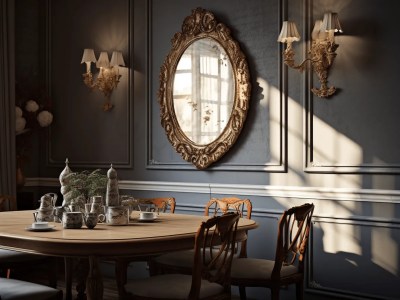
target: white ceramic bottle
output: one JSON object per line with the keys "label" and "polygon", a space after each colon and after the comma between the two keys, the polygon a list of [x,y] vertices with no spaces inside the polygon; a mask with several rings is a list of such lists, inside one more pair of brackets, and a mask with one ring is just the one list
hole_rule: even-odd
{"label": "white ceramic bottle", "polygon": [[110,168],[107,172],[107,176],[108,180],[107,180],[106,201],[106,206],[118,206],[120,205],[118,184],[117,173],[112,164]]}

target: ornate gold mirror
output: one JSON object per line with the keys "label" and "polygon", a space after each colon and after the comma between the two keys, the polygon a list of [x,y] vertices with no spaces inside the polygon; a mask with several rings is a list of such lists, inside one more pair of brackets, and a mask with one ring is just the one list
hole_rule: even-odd
{"label": "ornate gold mirror", "polygon": [[237,139],[242,129],[247,113],[251,89],[249,72],[246,59],[237,42],[231,37],[229,29],[223,23],[218,23],[212,13],[201,8],[196,8],[183,22],[182,31],[175,34],[172,40],[172,48],[161,68],[160,77],[159,100],[161,108],[161,123],[166,132],[168,138],[175,150],[187,161],[191,162],[199,169],[204,169],[222,157],[232,146]]}

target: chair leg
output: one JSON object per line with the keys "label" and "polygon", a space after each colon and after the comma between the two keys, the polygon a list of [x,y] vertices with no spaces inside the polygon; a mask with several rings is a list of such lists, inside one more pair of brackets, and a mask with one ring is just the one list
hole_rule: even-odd
{"label": "chair leg", "polygon": [[159,268],[157,264],[155,264],[151,259],[147,262],[149,273],[150,276],[160,275],[162,274],[162,270]]}
{"label": "chair leg", "polygon": [[58,262],[56,258],[49,258],[49,263],[50,265],[48,269],[49,287],[57,288],[58,275]]}
{"label": "chair leg", "polygon": [[86,258],[79,258],[76,266],[74,270],[74,274],[76,274],[76,278],[77,284],[76,283],[77,299],[87,300],[86,299],[87,297],[85,291],[86,293],[86,282],[89,272],[89,260]]}
{"label": "chair leg", "polygon": [[296,283],[296,299],[299,300],[303,300],[304,294],[304,287],[303,282],[298,282],[300,283]]}
{"label": "chair leg", "polygon": [[246,290],[245,286],[239,286],[239,290],[240,298],[242,300],[246,300],[247,298],[246,294]]}
{"label": "chair leg", "polygon": [[279,298],[280,288],[278,287],[275,287],[271,288],[271,299],[274,300],[279,300]]}

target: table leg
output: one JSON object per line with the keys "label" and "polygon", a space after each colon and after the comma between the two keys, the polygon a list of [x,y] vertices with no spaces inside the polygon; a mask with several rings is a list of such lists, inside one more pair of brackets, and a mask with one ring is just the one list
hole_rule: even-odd
{"label": "table leg", "polygon": [[87,258],[86,257],[84,258],[79,258],[78,261],[75,272],[77,281],[76,287],[77,295],[77,299],[84,300],[86,300],[86,293],[85,295],[86,289],[86,282],[89,270],[89,263]]}
{"label": "table leg", "polygon": [[66,292],[66,300],[72,300],[72,274],[73,258],[71,257],[64,257],[65,270],[65,274]]}
{"label": "table leg", "polygon": [[103,282],[102,277],[98,263],[98,261],[97,257],[93,256],[89,256],[89,273],[87,279],[86,285],[87,293],[87,299],[90,300],[102,300],[103,298]]}

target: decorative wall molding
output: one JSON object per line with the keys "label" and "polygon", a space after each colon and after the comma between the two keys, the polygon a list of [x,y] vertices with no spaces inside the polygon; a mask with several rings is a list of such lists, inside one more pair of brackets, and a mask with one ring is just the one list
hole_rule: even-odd
{"label": "decorative wall molding", "polygon": [[[127,52],[129,57],[127,61],[129,62],[127,75],[128,77],[127,81],[128,95],[126,100],[128,104],[128,109],[125,111],[127,120],[126,124],[128,133],[126,138],[128,139],[128,146],[125,151],[126,160],[120,160],[112,161],[114,166],[122,169],[129,168],[129,169],[133,168],[134,153],[133,119],[133,87],[134,81],[133,77],[134,73],[132,67],[134,59],[133,52],[134,35],[133,30],[134,19],[133,0],[125,0],[128,4],[129,9],[126,11],[128,22],[128,50]],[[51,51],[52,47],[51,43],[53,34],[57,34],[52,32],[52,17],[51,2],[50,0],[46,0],[46,20],[45,37],[46,49],[44,57],[46,74],[45,75],[47,91],[48,95],[52,95],[52,87],[53,85],[51,81],[52,68],[51,59],[52,53]],[[52,157],[51,132],[52,131],[50,126],[49,131],[49,137],[46,141],[46,167],[57,167],[64,166],[64,160],[57,160]],[[95,161],[75,160],[72,163],[78,168],[105,168],[110,166],[110,160],[104,160],[96,159]],[[81,74],[76,74],[76,76],[81,76]]]}
{"label": "decorative wall molding", "polygon": [[[335,188],[311,187],[256,185],[244,185],[232,184],[169,182],[159,181],[138,181],[122,180],[118,182],[120,190],[163,192],[206,194],[219,194],[245,196],[274,197],[293,199],[328,201],[345,201],[375,203],[379,203],[400,204],[400,191],[394,190]],[[25,185],[31,187],[60,187],[58,178],[27,178]]]}
{"label": "decorative wall molding", "polygon": [[[385,164],[381,162],[373,163],[362,163],[358,164],[344,163],[334,163],[327,161],[318,161],[314,159],[314,155],[317,151],[314,146],[315,142],[313,137],[315,125],[313,120],[314,118],[314,97],[311,91],[313,84],[313,77],[312,72],[305,72],[303,81],[305,86],[304,97],[304,126],[303,124],[305,154],[304,163],[304,171],[311,173],[349,174],[363,174],[367,173],[376,174],[400,174],[400,163],[389,163]],[[309,41],[310,37],[306,35],[311,32],[314,25],[313,14],[313,10],[317,7],[311,0],[303,0],[305,16],[303,24],[304,32],[306,33],[305,40]],[[315,101],[335,101],[335,97],[329,100],[322,100],[317,98]],[[307,41],[305,52],[309,50],[310,46],[310,42]]]}

